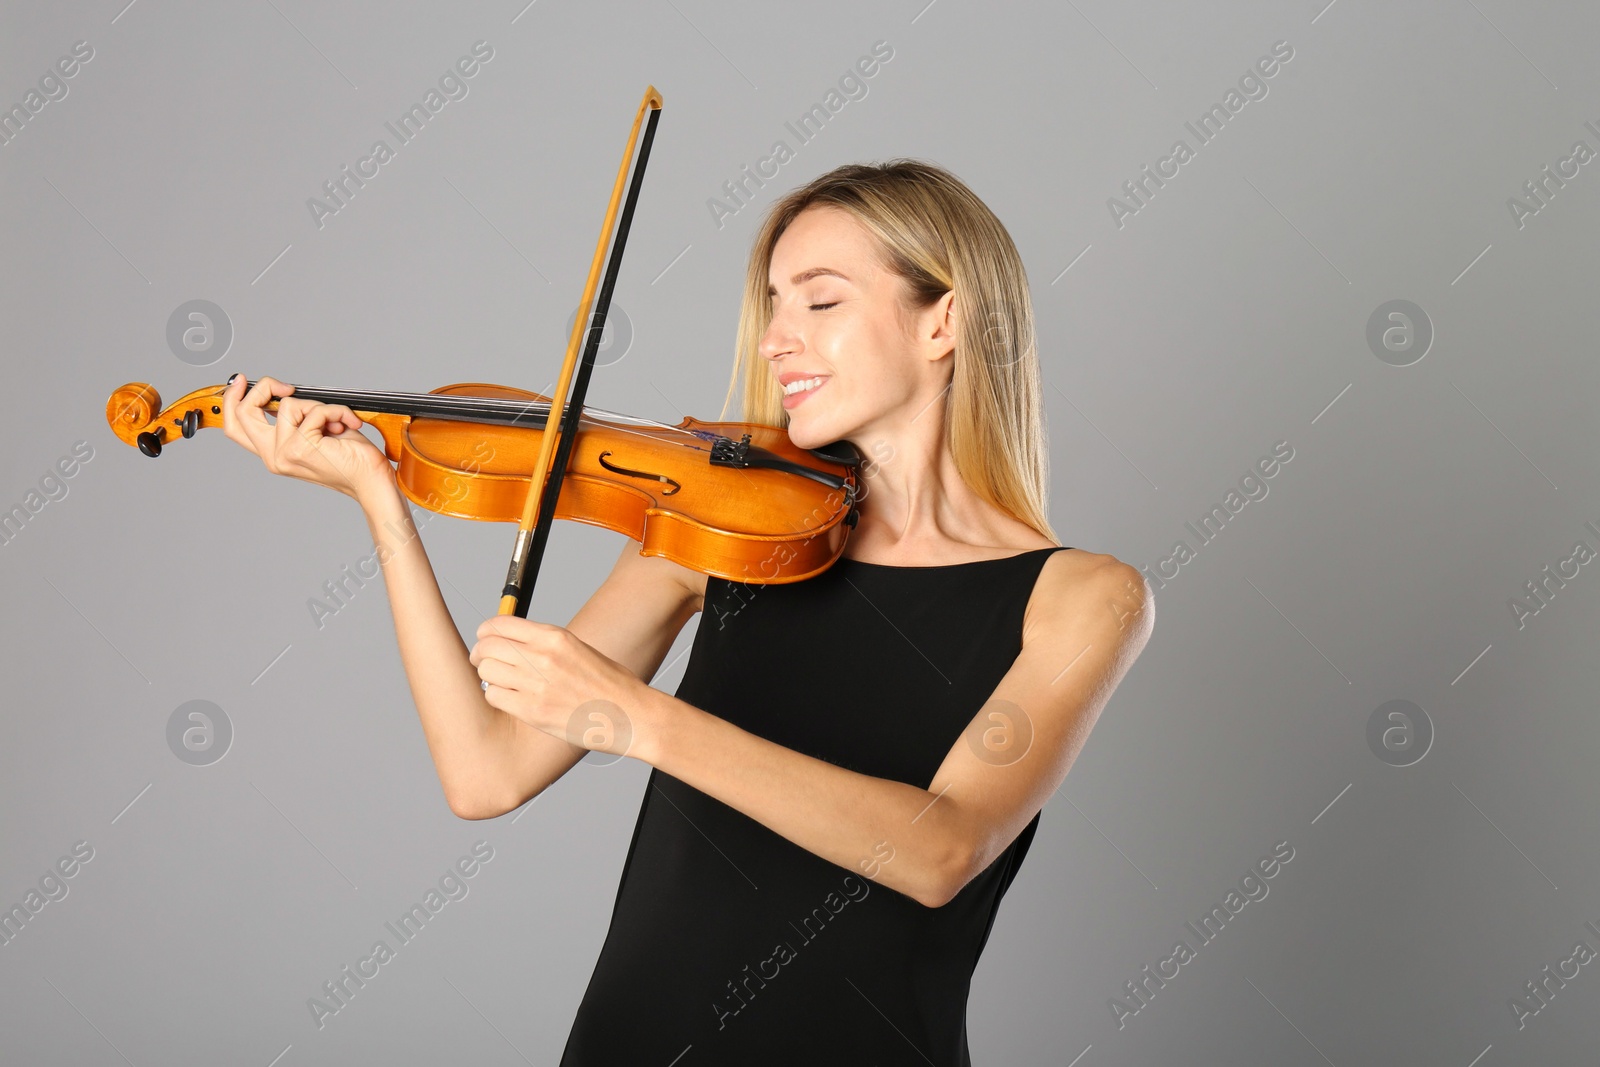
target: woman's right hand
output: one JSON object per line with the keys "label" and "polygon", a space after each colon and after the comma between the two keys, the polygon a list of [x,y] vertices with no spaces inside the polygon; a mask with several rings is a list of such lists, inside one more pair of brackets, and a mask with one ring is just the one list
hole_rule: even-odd
{"label": "woman's right hand", "polygon": [[[348,407],[292,398],[293,385],[267,377],[260,378],[252,389],[245,391],[246,376],[241,373],[229,382],[223,393],[224,435],[260,457],[268,470],[332,488],[353,498],[386,480],[393,485],[394,470],[384,453],[359,432],[363,421]],[[267,423],[265,405],[274,398],[278,398],[275,425]]]}

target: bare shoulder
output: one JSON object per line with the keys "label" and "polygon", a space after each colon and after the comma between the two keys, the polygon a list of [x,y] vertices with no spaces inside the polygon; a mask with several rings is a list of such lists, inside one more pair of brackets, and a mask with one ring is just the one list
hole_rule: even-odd
{"label": "bare shoulder", "polygon": [[1082,632],[1083,626],[1111,625],[1116,632],[1136,636],[1141,644],[1154,622],[1154,600],[1146,578],[1137,568],[1108,554],[1072,548],[1049,555],[1036,581],[1024,615],[1024,639],[1053,640],[1071,630]]}
{"label": "bare shoulder", "polygon": [[702,610],[706,591],[707,575],[682,565],[663,556],[642,554],[638,540],[626,539],[612,572],[612,578],[625,582],[638,591],[662,591],[665,595],[678,596],[691,605],[694,612]]}

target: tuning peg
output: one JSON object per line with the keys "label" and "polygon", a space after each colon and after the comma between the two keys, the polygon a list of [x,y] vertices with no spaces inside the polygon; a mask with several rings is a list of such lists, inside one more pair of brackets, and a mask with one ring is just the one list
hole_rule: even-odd
{"label": "tuning peg", "polygon": [[[155,458],[161,454],[162,446],[160,432],[147,432],[139,433],[137,440],[137,444],[141,452],[150,457]],[[164,431],[164,427],[160,429]]]}
{"label": "tuning peg", "polygon": [[190,409],[183,417],[181,429],[184,439],[192,438],[199,428],[202,413],[200,409]]}

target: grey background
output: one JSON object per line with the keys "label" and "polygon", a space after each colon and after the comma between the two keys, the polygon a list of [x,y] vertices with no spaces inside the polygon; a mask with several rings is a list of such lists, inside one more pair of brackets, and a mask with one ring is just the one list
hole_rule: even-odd
{"label": "grey background", "polygon": [[[975,1062],[986,1064],[1562,1064],[1593,1056],[1600,978],[1589,965],[1520,1030],[1509,1002],[1600,924],[1594,645],[1600,581],[1587,566],[1520,628],[1509,602],[1600,526],[1594,437],[1598,163],[1588,164],[1519,229],[1506,201],[1600,125],[1599,16],[1591,5],[1474,0],[1396,3],[817,3],[783,9],[712,3],[204,3],[5,4],[0,103],[15,104],[80,39],[96,54],[0,155],[7,447],[0,451],[0,508],[10,510],[82,439],[94,455],[0,552],[6,714],[0,718],[0,904],[18,903],[78,840],[95,855],[0,953],[0,1057],[8,1064],[554,1063],[598,952],[648,767],[584,763],[521,812],[475,824],[445,807],[401,669],[380,580],[317,629],[306,602],[372,547],[353,501],[266,471],[218,433],[176,444],[155,464],[111,436],[102,411],[112,388],[148,380],[169,400],[240,371],[332,387],[420,390],[467,379],[543,388],[553,381],[633,112],[651,82],[666,102],[616,297],[635,338],[593,378],[591,404],[671,421],[720,413],[748,245],[761,208],[839,162],[917,156],[948,166],[989,203],[1014,235],[1032,279],[1050,419],[1053,521],[1065,542],[1151,567],[1183,538],[1197,553],[1159,593],[1156,633],[1055,798],[976,973],[968,1015]],[[480,39],[495,55],[421,134],[319,230],[305,204]],[[512,529],[419,514],[423,537],[463,634],[494,612]],[[305,1004],[480,839],[495,858],[321,1030]],[[1267,87],[1120,229],[1106,204],[1281,39],[1295,50]],[[1296,851],[1269,886],[1120,1030],[1108,1004],[1282,840]],[[534,616],[565,623],[610,569],[620,537],[564,522],[535,595]],[[1424,359],[1397,368],[1367,347],[1368,316],[1394,298],[1416,302],[1437,333]],[[236,337],[217,363],[191,367],[166,345],[167,317],[193,298],[223,307]],[[1419,705],[1436,733],[1420,763],[1392,767],[1367,746],[1368,717],[1391,699]],[[234,730],[225,758],[193,767],[167,748],[168,717],[188,700],[214,701]],[[808,145],[785,130],[881,39],[895,55]],[[1188,529],[1282,440],[1295,454],[1215,539],[1201,546]],[[705,203],[782,138],[797,154],[721,229]],[[691,623],[653,684],[670,692],[682,676]]]}

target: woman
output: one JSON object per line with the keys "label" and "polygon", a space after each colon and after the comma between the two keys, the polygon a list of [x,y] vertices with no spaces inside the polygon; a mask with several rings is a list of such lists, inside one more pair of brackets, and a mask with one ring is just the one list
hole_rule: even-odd
{"label": "woman", "polygon": [[[299,401],[272,378],[225,392],[225,431],[274,471],[327,485],[359,500],[378,546],[405,668],[448,804],[463,819],[495,818],[535,797],[591,750],[631,756],[652,766],[605,943],[570,1034],[562,1064],[970,1063],[964,1017],[969,982],[1001,899],[1028,849],[1040,816],[1112,692],[1148,639],[1154,608],[1140,572],[1110,556],[1059,546],[1046,516],[1047,460],[1030,297],[1021,261],[1003,225],[959,179],[927,163],[842,166],[784,197],[770,209],[750,259],[729,398],[743,376],[743,420],[786,426],[794,444],[809,449],[848,439],[865,458],[866,490],[843,559],[806,582],[762,586],[707,577],[626,543],[609,577],[566,627],[501,615],[482,622],[470,654],[455,629],[386,458],[356,430],[362,423],[347,407]],[[647,686],[686,621],[704,611],[676,697]],[[275,427],[261,407],[280,396]]]}

